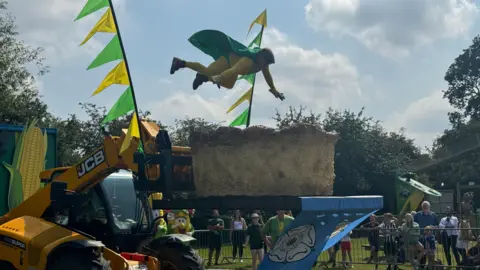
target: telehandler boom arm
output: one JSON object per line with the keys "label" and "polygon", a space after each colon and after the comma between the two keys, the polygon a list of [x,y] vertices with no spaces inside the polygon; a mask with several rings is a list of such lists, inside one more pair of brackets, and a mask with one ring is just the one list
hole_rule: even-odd
{"label": "telehandler boom arm", "polygon": [[[105,135],[103,145],[95,150],[74,166],[68,167],[62,167],[44,171],[40,175],[41,180],[48,183],[54,180],[62,181],[67,183],[67,189],[76,192],[83,192],[98,184],[115,171],[122,169],[129,170],[134,173],[138,173],[138,164],[134,162],[134,155],[138,148],[138,140],[133,138],[128,148],[120,154],[119,152],[125,136],[117,137]],[[4,216],[0,218],[0,224],[13,219],[24,216],[28,216],[41,217],[51,203],[50,197],[51,185],[47,185],[34,194]],[[143,133],[145,154],[153,154],[157,153],[156,137],[160,130],[156,124],[142,121],[142,131]],[[153,181],[159,179],[160,171],[160,166],[157,164],[148,164],[140,171],[145,174],[149,180]],[[172,152],[181,155],[189,154],[191,148],[185,147],[172,147]],[[169,140],[168,133],[164,132]]]}

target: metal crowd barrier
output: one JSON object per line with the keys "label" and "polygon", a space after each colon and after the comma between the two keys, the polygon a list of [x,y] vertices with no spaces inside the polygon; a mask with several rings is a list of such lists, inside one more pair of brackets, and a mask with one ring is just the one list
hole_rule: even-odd
{"label": "metal crowd barrier", "polygon": [[[379,231],[378,239],[378,252],[373,253],[376,257],[371,258],[371,249],[368,237],[372,230],[360,228],[353,230],[351,236],[351,248],[352,264],[388,265],[384,250],[385,236],[382,230]],[[406,265],[410,266],[413,263],[421,267],[423,262],[426,268],[428,263],[423,261],[419,252],[413,250],[412,245],[405,244],[406,240],[412,232],[403,232],[397,227],[395,234],[397,241],[397,246],[394,261],[391,265]],[[219,263],[227,265],[237,263],[242,260],[246,263],[250,262],[251,256],[249,247],[241,245],[236,247],[236,254],[234,254],[234,246],[230,237],[231,230],[222,230],[222,245]],[[334,257],[330,256],[329,252],[323,252],[317,260],[316,267],[323,268],[338,267],[343,266],[342,249],[340,245],[330,248]],[[442,264],[434,265],[439,270],[441,266],[447,267],[447,254],[444,248],[442,236],[444,229],[432,228],[432,233],[435,237],[436,243],[436,248],[430,255]],[[197,239],[192,246],[204,260],[208,260],[209,248],[209,234],[208,230],[196,230],[193,236]],[[462,260],[462,256],[458,249],[454,249],[450,248],[451,266],[457,268]],[[476,244],[475,235],[480,235],[480,228],[471,228],[463,231],[471,231],[472,237],[468,243],[470,248]],[[480,268],[480,259],[477,266],[461,266],[461,268]],[[349,262],[348,253],[345,251],[347,265],[348,267]],[[458,252],[459,258],[457,263],[455,252]],[[240,258],[240,249],[243,248],[243,253]],[[213,255],[212,263],[215,260]],[[421,236],[424,232],[419,232]]]}

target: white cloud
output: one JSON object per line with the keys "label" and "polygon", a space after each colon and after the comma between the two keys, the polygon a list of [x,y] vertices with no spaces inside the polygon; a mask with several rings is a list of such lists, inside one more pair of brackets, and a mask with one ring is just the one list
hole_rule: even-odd
{"label": "white cloud", "polygon": [[[16,21],[20,34],[20,38],[30,45],[42,47],[45,51],[44,55],[48,60],[48,64],[52,66],[59,66],[68,61],[86,54],[95,55],[105,46],[94,37],[86,44],[80,47],[80,43],[105,11],[104,9],[88,16],[76,22],[73,21],[87,1],[69,0],[44,0],[40,1],[24,0],[16,0],[14,1],[9,1],[8,10],[16,17]],[[124,8],[124,0],[114,1],[117,12],[122,12]]]}
{"label": "white cloud", "polygon": [[448,128],[448,118],[447,113],[453,111],[453,109],[446,99],[443,99],[443,91],[437,90],[426,96],[412,102],[401,112],[393,112],[389,118],[385,122],[385,126],[391,130],[397,130],[401,128],[405,128],[406,135],[415,139],[416,143],[420,146],[431,146],[434,138],[442,133],[444,129]]}
{"label": "white cloud", "polygon": [[310,0],[305,7],[306,20],[314,30],[327,32],[334,36],[350,35],[370,49],[386,57],[408,56],[412,48],[427,44],[441,38],[453,38],[468,34],[468,31],[473,24],[479,10],[471,0],[391,0],[387,1],[369,0]]}
{"label": "white cloud", "polygon": [[[275,55],[276,63],[270,68],[277,89],[285,94],[286,99],[283,103],[271,95],[261,73],[257,77],[257,84],[255,89],[253,118],[252,123],[266,125],[274,124],[271,118],[275,112],[275,108],[279,108],[281,112],[290,105],[296,106],[304,105],[316,111],[322,111],[329,107],[343,107],[360,97],[359,75],[356,68],[347,57],[340,54],[325,54],[315,49],[305,49],[291,42],[285,34],[273,27],[269,27],[264,36],[264,46],[271,48]],[[248,84],[242,81],[233,89],[228,91],[224,89],[218,90],[210,86],[206,88],[203,86],[193,94],[177,91],[170,97],[158,103],[152,103],[150,107],[154,118],[165,119],[181,118],[186,116],[195,117],[202,117],[207,120],[219,122],[223,121],[228,122],[234,119],[245,108],[245,104],[227,116],[225,112],[248,88]],[[210,88],[215,98],[204,98],[209,95]]]}

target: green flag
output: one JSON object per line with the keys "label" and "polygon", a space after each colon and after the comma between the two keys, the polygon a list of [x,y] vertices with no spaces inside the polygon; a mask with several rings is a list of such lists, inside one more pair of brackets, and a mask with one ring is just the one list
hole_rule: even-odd
{"label": "green flag", "polygon": [[252,48],[255,43],[258,46],[260,46],[262,38],[262,32],[259,32],[258,34],[252,41],[249,45],[249,46],[247,47]]}
{"label": "green flag", "polygon": [[107,45],[99,54],[88,67],[87,70],[97,67],[109,62],[117,60],[123,59],[123,55],[119,40],[118,35],[115,35],[112,39]]}
{"label": "green flag", "polygon": [[238,126],[245,125],[247,124],[249,112],[249,108],[248,107],[245,111],[234,120],[231,122],[229,126],[232,127]]}
{"label": "green flag", "polygon": [[105,7],[109,6],[109,0],[88,0],[87,2],[81,11],[76,18],[75,21],[80,19],[96,11]]}
{"label": "green flag", "polygon": [[140,141],[137,149],[139,151],[137,152],[144,153],[143,145],[142,141]]}
{"label": "green flag", "polygon": [[255,74],[253,73],[248,75],[243,75],[239,77],[238,78],[237,80],[245,79],[246,80],[252,84],[254,84],[255,76]]}
{"label": "green flag", "polygon": [[129,86],[126,90],[120,97],[110,110],[102,122],[102,126],[118,118],[127,114],[131,111],[135,109],[134,103],[133,101],[132,92],[130,87]]}

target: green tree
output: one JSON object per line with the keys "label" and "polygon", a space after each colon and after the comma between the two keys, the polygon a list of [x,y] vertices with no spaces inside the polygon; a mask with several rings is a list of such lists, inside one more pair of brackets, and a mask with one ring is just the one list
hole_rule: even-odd
{"label": "green tree", "polygon": [[[96,105],[91,103],[80,103],[80,105],[87,115],[87,119],[85,121],[81,121],[81,130],[78,144],[79,150],[82,155],[88,154],[92,152],[97,148],[103,145],[104,133],[102,129],[102,122],[107,113],[107,109],[105,107]],[[122,130],[128,128],[131,118],[131,114],[117,119],[109,123],[105,130],[110,134],[114,136],[121,136]],[[143,112],[139,112],[141,120],[146,120],[153,121],[148,117],[152,114],[148,111]]]}
{"label": "green tree", "polygon": [[18,125],[23,125],[29,120],[35,118],[39,119],[40,124],[51,116],[47,110],[47,105],[42,101],[35,83],[35,79],[26,66],[36,67],[38,75],[42,75],[47,72],[47,68],[43,63],[44,59],[41,56],[42,49],[29,47],[22,41],[18,40],[18,31],[17,33],[14,17],[8,12],[6,1],[0,1],[0,100],[0,121],[4,123]]}
{"label": "green tree", "polygon": [[296,108],[292,107],[283,115],[276,113],[275,119],[279,130],[293,125],[300,124],[312,125],[322,128],[328,132],[337,132],[340,137],[335,148],[335,172],[334,195],[354,195],[377,194],[393,197],[390,193],[394,179],[393,175],[395,170],[422,156],[419,149],[414,144],[412,140],[405,137],[402,133],[388,132],[376,121],[371,118],[363,116],[363,109],[357,113],[346,110],[342,111],[330,109],[322,116],[311,111],[307,111],[305,107]]}
{"label": "green tree", "polygon": [[472,44],[459,55],[450,66],[447,71],[444,78],[448,85],[448,89],[444,91],[444,96],[454,108],[460,110],[461,114],[450,115],[450,120],[456,122],[460,121],[459,116],[477,118],[475,119],[480,119],[480,36],[476,36],[473,40]]}
{"label": "green tree", "polygon": [[170,128],[170,135],[172,143],[177,146],[190,146],[190,140],[191,136],[194,131],[209,132],[214,130],[220,127],[221,124],[211,123],[202,118],[192,118],[188,117],[184,119],[176,119],[174,126]]}

